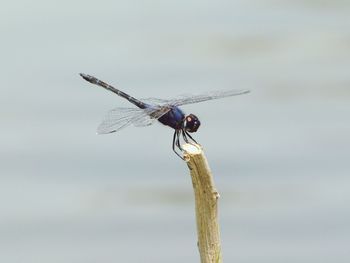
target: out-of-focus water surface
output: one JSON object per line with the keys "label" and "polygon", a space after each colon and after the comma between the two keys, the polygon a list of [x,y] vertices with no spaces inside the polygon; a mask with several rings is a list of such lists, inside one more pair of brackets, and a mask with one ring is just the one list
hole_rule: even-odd
{"label": "out-of-focus water surface", "polygon": [[221,196],[220,208],[223,254],[225,262],[338,262],[350,262],[350,190],[350,136],[350,3],[346,1],[175,1],[100,1],[93,3],[82,1],[37,1],[5,1],[0,11],[1,55],[0,117],[1,121],[0,154],[0,262],[52,263],[65,262],[198,262],[192,188],[186,165],[171,152],[172,130],[157,124],[146,128],[130,127],[116,134],[97,136],[95,130],[106,111],[117,106],[129,106],[127,102],[84,81],[78,76],[79,72],[91,74],[109,82],[137,97],[170,97],[183,93],[198,93],[215,89],[250,88],[252,94],[184,107],[185,111],[194,113],[201,118],[202,126],[195,137],[204,147]]}

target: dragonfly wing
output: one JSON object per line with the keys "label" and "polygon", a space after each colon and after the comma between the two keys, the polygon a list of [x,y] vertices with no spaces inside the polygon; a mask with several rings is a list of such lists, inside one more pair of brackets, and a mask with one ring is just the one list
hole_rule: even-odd
{"label": "dragonfly wing", "polygon": [[122,108],[118,107],[109,111],[104,118],[102,122],[99,126],[97,130],[98,135],[99,134],[106,134],[118,131],[125,127],[126,127],[135,122],[140,121],[142,120],[140,119],[150,119],[150,118],[144,110],[137,108]]}
{"label": "dragonfly wing", "polygon": [[133,122],[134,126],[139,127],[148,126],[152,124],[159,118],[165,114],[169,111],[170,111],[170,108],[168,107],[155,106],[149,108],[143,109],[147,114],[148,118],[141,118],[134,121]]}
{"label": "dragonfly wing", "polygon": [[140,99],[142,102],[153,105],[159,105],[161,106],[169,104],[172,100],[156,98],[150,97],[152,98],[144,98]]}
{"label": "dragonfly wing", "polygon": [[97,130],[97,134],[106,134],[115,132],[120,130],[132,124],[139,127],[147,126],[153,124],[155,120],[167,112],[162,108],[148,108],[144,109],[136,108],[123,108],[117,107],[108,112],[102,122],[99,126]]}
{"label": "dragonfly wing", "polygon": [[183,95],[178,98],[171,100],[169,104],[177,106],[185,105],[195,103],[211,100],[216,99],[239,95],[248,93],[251,91],[247,90],[227,90],[225,91],[214,91],[202,94],[196,95]]}
{"label": "dragonfly wing", "polygon": [[132,124],[136,127],[143,127],[152,125],[157,120],[153,118],[152,118],[148,115],[147,117],[138,119],[132,122]]}

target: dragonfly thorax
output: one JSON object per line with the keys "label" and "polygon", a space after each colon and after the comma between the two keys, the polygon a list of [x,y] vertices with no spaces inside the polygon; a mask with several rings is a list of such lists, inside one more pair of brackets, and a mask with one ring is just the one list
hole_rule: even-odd
{"label": "dragonfly thorax", "polygon": [[200,125],[200,121],[199,121],[198,117],[193,114],[190,114],[186,116],[183,122],[183,128],[188,132],[192,133],[197,131]]}

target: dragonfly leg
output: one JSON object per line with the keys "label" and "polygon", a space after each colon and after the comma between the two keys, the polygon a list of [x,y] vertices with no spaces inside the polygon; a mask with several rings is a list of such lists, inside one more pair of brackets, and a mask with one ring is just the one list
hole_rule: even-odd
{"label": "dragonfly leg", "polygon": [[198,144],[196,140],[186,131],[184,131],[187,136],[194,142],[197,144]]}
{"label": "dragonfly leg", "polygon": [[176,135],[176,131],[175,131],[173,136],[172,147],[173,151],[175,151],[175,147]]}
{"label": "dragonfly leg", "polygon": [[176,130],[176,136],[177,140],[176,138],[176,144],[178,148],[182,151],[183,151],[183,149],[180,144],[180,130]]}
{"label": "dragonfly leg", "polygon": [[173,139],[172,148],[176,155],[180,157],[183,161],[184,159],[176,150],[175,146],[179,148],[181,150],[182,150],[180,146],[178,133],[175,129],[175,131],[173,137]]}
{"label": "dragonfly leg", "polygon": [[181,131],[182,132],[182,136],[185,142],[188,143],[189,143],[189,141],[183,128]]}

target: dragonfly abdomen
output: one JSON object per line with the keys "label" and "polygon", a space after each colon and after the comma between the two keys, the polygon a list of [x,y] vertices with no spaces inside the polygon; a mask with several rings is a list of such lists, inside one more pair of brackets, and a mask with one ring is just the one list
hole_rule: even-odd
{"label": "dragonfly abdomen", "polygon": [[92,76],[86,74],[80,73],[80,76],[90,83],[97,85],[111,91],[119,96],[124,98],[138,107],[142,109],[146,108],[147,106],[146,104],[139,100],[127,94],[122,91],[117,89],[110,85]]}

